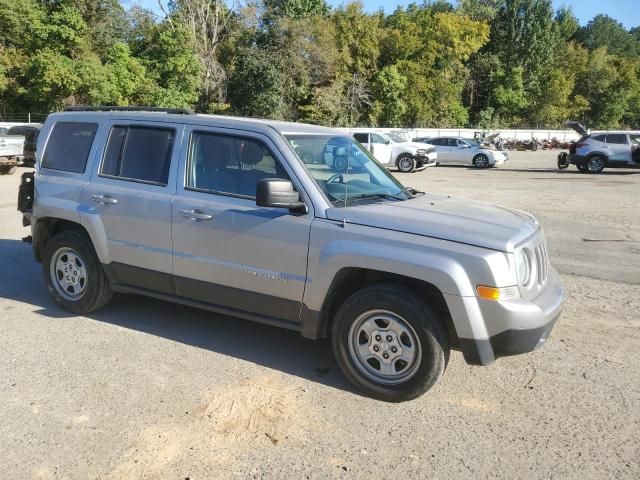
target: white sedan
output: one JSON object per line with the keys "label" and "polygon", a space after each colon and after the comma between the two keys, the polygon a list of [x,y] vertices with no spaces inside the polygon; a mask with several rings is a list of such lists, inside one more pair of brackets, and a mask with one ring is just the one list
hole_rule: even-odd
{"label": "white sedan", "polygon": [[474,140],[461,137],[437,137],[433,138],[418,138],[413,141],[423,143],[427,143],[434,146],[438,155],[437,160],[438,164],[461,164],[472,165],[478,168],[486,168],[498,165],[508,161],[508,156],[507,152],[497,150],[480,144]]}

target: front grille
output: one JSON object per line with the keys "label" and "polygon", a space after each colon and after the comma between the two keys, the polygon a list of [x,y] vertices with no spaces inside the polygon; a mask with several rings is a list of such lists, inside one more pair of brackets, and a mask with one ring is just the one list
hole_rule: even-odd
{"label": "front grille", "polygon": [[538,284],[541,286],[545,284],[548,278],[549,270],[549,260],[548,253],[547,244],[546,240],[542,240],[535,248],[535,258]]}

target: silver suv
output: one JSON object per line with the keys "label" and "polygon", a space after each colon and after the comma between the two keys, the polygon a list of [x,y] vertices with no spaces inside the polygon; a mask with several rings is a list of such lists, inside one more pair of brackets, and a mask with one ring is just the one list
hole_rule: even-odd
{"label": "silver suv", "polygon": [[[544,343],[562,309],[565,293],[559,276],[550,265],[543,230],[532,216],[515,210],[417,191],[401,185],[362,145],[347,134],[332,129],[300,124],[191,114],[175,110],[168,113],[89,108],[49,115],[38,141],[36,172],[24,175],[18,205],[30,225],[35,259],[43,264],[44,278],[54,299],[66,310],[84,315],[107,305],[114,292],[136,293],[298,331],[306,338],[330,337],[338,364],[348,379],[371,396],[388,401],[412,400],[428,390],[443,375],[451,349],[461,349],[468,364],[487,365],[498,357],[532,351]],[[326,152],[345,157],[343,162],[323,162]]]}
{"label": "silver suv", "polygon": [[590,173],[599,173],[605,168],[640,168],[640,132],[624,131],[598,131],[590,132],[578,122],[567,122],[582,137],[570,146],[569,154],[561,153],[558,158],[558,167],[563,170],[573,163],[581,172]]}

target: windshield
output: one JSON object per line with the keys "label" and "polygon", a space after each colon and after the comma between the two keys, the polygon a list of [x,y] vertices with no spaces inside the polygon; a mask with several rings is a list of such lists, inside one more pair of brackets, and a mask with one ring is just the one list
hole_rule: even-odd
{"label": "windshield", "polygon": [[389,138],[395,143],[407,143],[407,140],[397,134],[392,132],[389,132],[385,135]]}
{"label": "windshield", "polygon": [[290,134],[285,136],[296,153],[305,165],[310,174],[332,204],[336,206],[347,206],[358,202],[385,201],[399,201],[408,199],[413,197],[413,193],[406,189],[357,142],[350,137],[342,135],[333,136],[328,135]]}
{"label": "windshield", "polygon": [[478,147],[479,145],[480,144],[476,141],[472,139],[466,138],[464,138],[463,141],[464,141],[470,145],[472,147]]}

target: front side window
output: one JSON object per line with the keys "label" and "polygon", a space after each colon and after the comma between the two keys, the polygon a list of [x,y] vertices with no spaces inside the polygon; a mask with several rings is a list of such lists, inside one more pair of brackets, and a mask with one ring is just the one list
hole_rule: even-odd
{"label": "front side window", "polygon": [[97,124],[76,122],[58,122],[54,126],[49,138],[43,157],[42,163],[42,167],[45,168],[76,173],[84,173],[89,154],[97,128]]}
{"label": "front side window", "polygon": [[394,143],[407,143],[407,140],[405,139],[401,136],[397,134],[392,132],[388,132],[387,135]]}
{"label": "front side window", "polygon": [[273,156],[263,143],[254,139],[203,132],[194,132],[191,137],[187,170],[186,184],[187,188],[216,193],[255,198],[257,185],[260,180],[268,178],[290,179],[283,167]]}
{"label": "front side window", "polygon": [[289,134],[285,136],[312,177],[331,203],[338,207],[375,201],[398,201],[410,199],[412,195],[359,143],[344,135],[323,135]]}
{"label": "front side window", "polygon": [[167,186],[172,152],[175,140],[175,130],[166,128],[127,126],[114,126],[111,131],[100,172],[101,176],[113,177],[125,180],[130,180]]}
{"label": "front side window", "polygon": [[387,140],[382,136],[378,134],[372,133],[371,136],[371,143],[378,144],[386,144],[387,142]]}
{"label": "front side window", "polygon": [[627,144],[627,136],[624,134],[608,134],[607,136],[606,143],[611,144]]}

